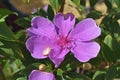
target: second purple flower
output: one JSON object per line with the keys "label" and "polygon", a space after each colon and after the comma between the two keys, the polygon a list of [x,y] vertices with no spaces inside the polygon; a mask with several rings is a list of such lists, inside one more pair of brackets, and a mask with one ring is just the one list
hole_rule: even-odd
{"label": "second purple flower", "polygon": [[64,59],[66,54],[70,51],[73,53],[74,57],[76,57],[79,61],[83,62],[87,62],[88,61],[92,58],[96,57],[99,52],[100,48],[99,44],[95,42],[91,41],[100,35],[101,34],[101,30],[100,29],[96,24],[94,20],[90,18],[82,20],[82,21],[75,25],[75,19],[73,15],[72,14],[68,14],[64,15],[60,13],[56,15],[54,19],[54,23],[53,23],[49,20],[45,18],[38,16],[33,18],[31,22],[31,26],[27,31],[28,35],[30,36],[26,43],[26,46],[27,48],[30,52],[32,56],[33,57],[37,59],[41,59],[49,57],[53,62],[55,64],[55,68],[56,66],[57,68]]}

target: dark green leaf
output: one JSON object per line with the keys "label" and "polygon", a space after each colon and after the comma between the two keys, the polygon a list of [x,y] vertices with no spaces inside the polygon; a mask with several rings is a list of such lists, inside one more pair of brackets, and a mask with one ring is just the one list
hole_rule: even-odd
{"label": "dark green leaf", "polygon": [[[79,66],[80,66],[81,63],[72,55],[70,54],[68,54],[65,58],[64,62],[60,65],[60,67],[61,69],[66,71],[70,71],[74,69]],[[76,64],[76,65],[75,66],[75,64]]]}
{"label": "dark green leaf", "polygon": [[112,5],[109,0],[104,0],[105,3],[107,7],[108,11],[112,9]]}
{"label": "dark green leaf", "polygon": [[54,12],[51,6],[48,6],[47,15],[48,13],[48,18],[52,21],[54,17]]}
{"label": "dark green leaf", "polygon": [[96,10],[92,11],[87,15],[87,18],[99,19],[101,17],[102,13],[99,11],[94,11]]}
{"label": "dark green leaf", "polygon": [[109,47],[105,44],[103,43],[101,46],[103,54],[104,61],[105,60],[111,62],[115,62],[116,60],[116,58],[113,52],[110,48],[111,47]]}
{"label": "dark green leaf", "polygon": [[118,60],[120,59],[120,46],[119,42],[115,39],[113,39],[112,44],[113,50],[115,55]]}
{"label": "dark green leaf", "polygon": [[15,21],[15,23],[24,28],[26,28],[30,27],[31,23],[31,19],[26,17],[22,18],[20,18]]}
{"label": "dark green leaf", "polygon": [[13,33],[8,26],[4,23],[0,23],[0,39],[3,39],[9,41],[15,41],[16,40],[14,34]]}
{"label": "dark green leaf", "polygon": [[85,6],[86,2],[86,0],[80,0],[80,5]]}
{"label": "dark green leaf", "polygon": [[3,52],[1,52],[4,57],[5,55],[6,60],[8,58],[16,58],[23,59],[23,54],[22,56],[21,51],[18,46],[17,42],[14,42],[2,40],[0,38],[0,41],[5,45],[0,46],[0,50]]}
{"label": "dark green leaf", "polygon": [[112,80],[116,77],[117,73],[117,71],[116,66],[111,66],[107,72],[105,76],[106,78],[106,80]]}
{"label": "dark green leaf", "polygon": [[64,75],[65,80],[90,80],[92,79],[88,77],[88,76],[80,74],[78,74],[74,72],[68,72],[65,74]]}
{"label": "dark green leaf", "polygon": [[94,5],[100,0],[89,0],[91,8],[92,7],[96,6]]}
{"label": "dark green leaf", "polygon": [[117,20],[120,19],[120,13],[116,13],[118,14],[115,14],[115,18],[113,19]]}

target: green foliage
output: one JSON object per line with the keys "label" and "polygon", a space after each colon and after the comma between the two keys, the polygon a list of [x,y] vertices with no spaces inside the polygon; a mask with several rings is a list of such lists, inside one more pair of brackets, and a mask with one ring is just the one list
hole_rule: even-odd
{"label": "green foliage", "polygon": [[62,0],[50,0],[50,3],[54,11],[57,12],[60,10],[62,2]]}
{"label": "green foliage", "polygon": [[74,4],[76,4],[78,7],[80,3],[80,0],[72,0]]}
{"label": "green foliage", "polygon": [[0,39],[4,39],[10,41],[14,41],[15,39],[15,37],[13,33],[8,26],[4,23],[0,23]]}
{"label": "green foliage", "polygon": [[5,17],[12,13],[11,11],[10,13],[10,11],[6,9],[1,9],[0,7],[0,22],[4,22],[5,21]]}
{"label": "green foliage", "polygon": [[22,1],[28,4],[30,1],[31,0],[24,0]]}
{"label": "green foliage", "polygon": [[102,13],[99,11],[93,10],[95,11],[90,11],[92,12],[88,14],[87,17],[88,18],[98,19],[101,18]]}

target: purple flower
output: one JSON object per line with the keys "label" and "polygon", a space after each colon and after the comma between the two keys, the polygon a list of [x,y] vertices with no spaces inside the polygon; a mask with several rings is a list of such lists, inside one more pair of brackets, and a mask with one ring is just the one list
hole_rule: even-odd
{"label": "purple flower", "polygon": [[99,44],[95,42],[91,41],[100,35],[101,31],[99,27],[96,24],[94,20],[90,18],[82,20],[82,21],[75,25],[75,19],[73,15],[71,14],[62,15],[61,13],[60,13],[56,15],[54,19],[54,23],[53,23],[49,20],[45,18],[38,16],[33,18],[31,22],[31,27],[27,30],[28,34],[31,37],[27,40],[26,44],[27,48],[30,52],[32,56],[33,57],[37,59],[47,58],[48,57],[52,60],[55,65],[57,68],[64,59],[66,54],[70,51],[73,53],[74,57],[76,57],[79,61],[83,62],[87,62],[88,61],[92,58],[96,57],[99,52],[100,48]]}
{"label": "purple flower", "polygon": [[38,70],[33,70],[29,76],[29,80],[56,80],[54,74],[49,72],[45,72]]}
{"label": "purple flower", "polygon": [[[43,9],[46,13],[48,9],[48,5],[46,5],[41,8]],[[36,9],[35,7],[32,11],[32,13],[37,13],[38,11],[37,7]]]}

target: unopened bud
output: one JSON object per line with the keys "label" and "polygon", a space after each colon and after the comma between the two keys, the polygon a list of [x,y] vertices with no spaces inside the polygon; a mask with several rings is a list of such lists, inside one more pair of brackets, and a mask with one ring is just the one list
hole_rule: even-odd
{"label": "unopened bud", "polygon": [[89,63],[84,63],[82,66],[82,67],[84,70],[88,70],[92,69],[92,65]]}
{"label": "unopened bud", "polygon": [[40,70],[44,71],[46,69],[46,65],[44,64],[40,64],[39,69]]}

